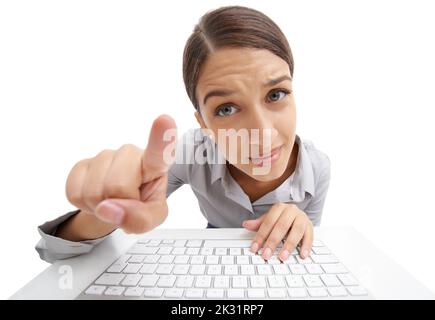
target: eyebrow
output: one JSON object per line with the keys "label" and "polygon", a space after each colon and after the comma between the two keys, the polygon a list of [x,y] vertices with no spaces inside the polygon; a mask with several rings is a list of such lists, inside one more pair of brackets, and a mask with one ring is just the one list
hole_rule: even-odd
{"label": "eyebrow", "polygon": [[[228,96],[234,94],[235,92],[236,91],[218,90],[212,90],[204,97],[203,104],[205,105],[207,100],[211,97],[215,96],[222,97]],[[263,84],[263,87],[269,87],[285,81],[285,80],[292,81],[292,78],[286,75],[284,75],[274,79],[270,80]]]}

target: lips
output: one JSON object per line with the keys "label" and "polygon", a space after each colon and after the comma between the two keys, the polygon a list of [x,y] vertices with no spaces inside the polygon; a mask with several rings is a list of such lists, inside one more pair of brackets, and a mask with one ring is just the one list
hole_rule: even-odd
{"label": "lips", "polygon": [[281,151],[282,145],[278,147],[272,149],[269,154],[260,156],[261,157],[250,158],[253,164],[257,165],[261,165],[264,163],[268,162],[272,162],[278,159],[279,155]]}

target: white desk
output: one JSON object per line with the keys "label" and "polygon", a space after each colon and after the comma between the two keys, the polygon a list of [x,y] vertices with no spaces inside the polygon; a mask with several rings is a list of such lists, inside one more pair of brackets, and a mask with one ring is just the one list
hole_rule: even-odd
{"label": "white desk", "polygon": [[[346,227],[320,227],[315,229],[315,236],[323,241],[332,251],[372,294],[377,299],[435,299],[435,295],[415,279],[401,267],[381,252],[359,233],[355,229]],[[145,235],[127,235],[119,229],[95,248],[91,253],[73,258],[59,261],[50,266],[13,295],[10,299],[74,299],[118,257],[122,254],[139,238]],[[242,229],[157,229],[145,234],[164,240],[167,231],[171,230],[171,237],[186,238],[190,235],[204,235],[204,239],[211,239],[228,230],[248,239],[254,234]],[[69,288],[62,279],[65,274],[72,272],[72,286]]]}

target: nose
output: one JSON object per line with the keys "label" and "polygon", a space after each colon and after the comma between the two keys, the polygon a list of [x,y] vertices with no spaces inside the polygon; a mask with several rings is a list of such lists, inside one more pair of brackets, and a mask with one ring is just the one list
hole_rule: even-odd
{"label": "nose", "polygon": [[250,135],[250,142],[251,146],[261,146],[264,148],[268,148],[272,146],[274,140],[277,135],[277,131],[274,127],[274,124],[272,120],[265,111],[259,108],[253,108],[252,112],[250,113],[248,127]]}

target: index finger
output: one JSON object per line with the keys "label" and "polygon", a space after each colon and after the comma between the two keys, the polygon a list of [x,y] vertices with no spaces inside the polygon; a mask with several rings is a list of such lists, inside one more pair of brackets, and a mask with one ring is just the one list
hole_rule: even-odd
{"label": "index finger", "polygon": [[175,152],[177,137],[177,129],[175,121],[169,115],[162,115],[154,120],[150,133],[147,147],[145,148],[142,160],[143,172],[144,180],[149,180],[146,176],[155,178],[155,177],[165,173],[168,171],[175,158]]}

